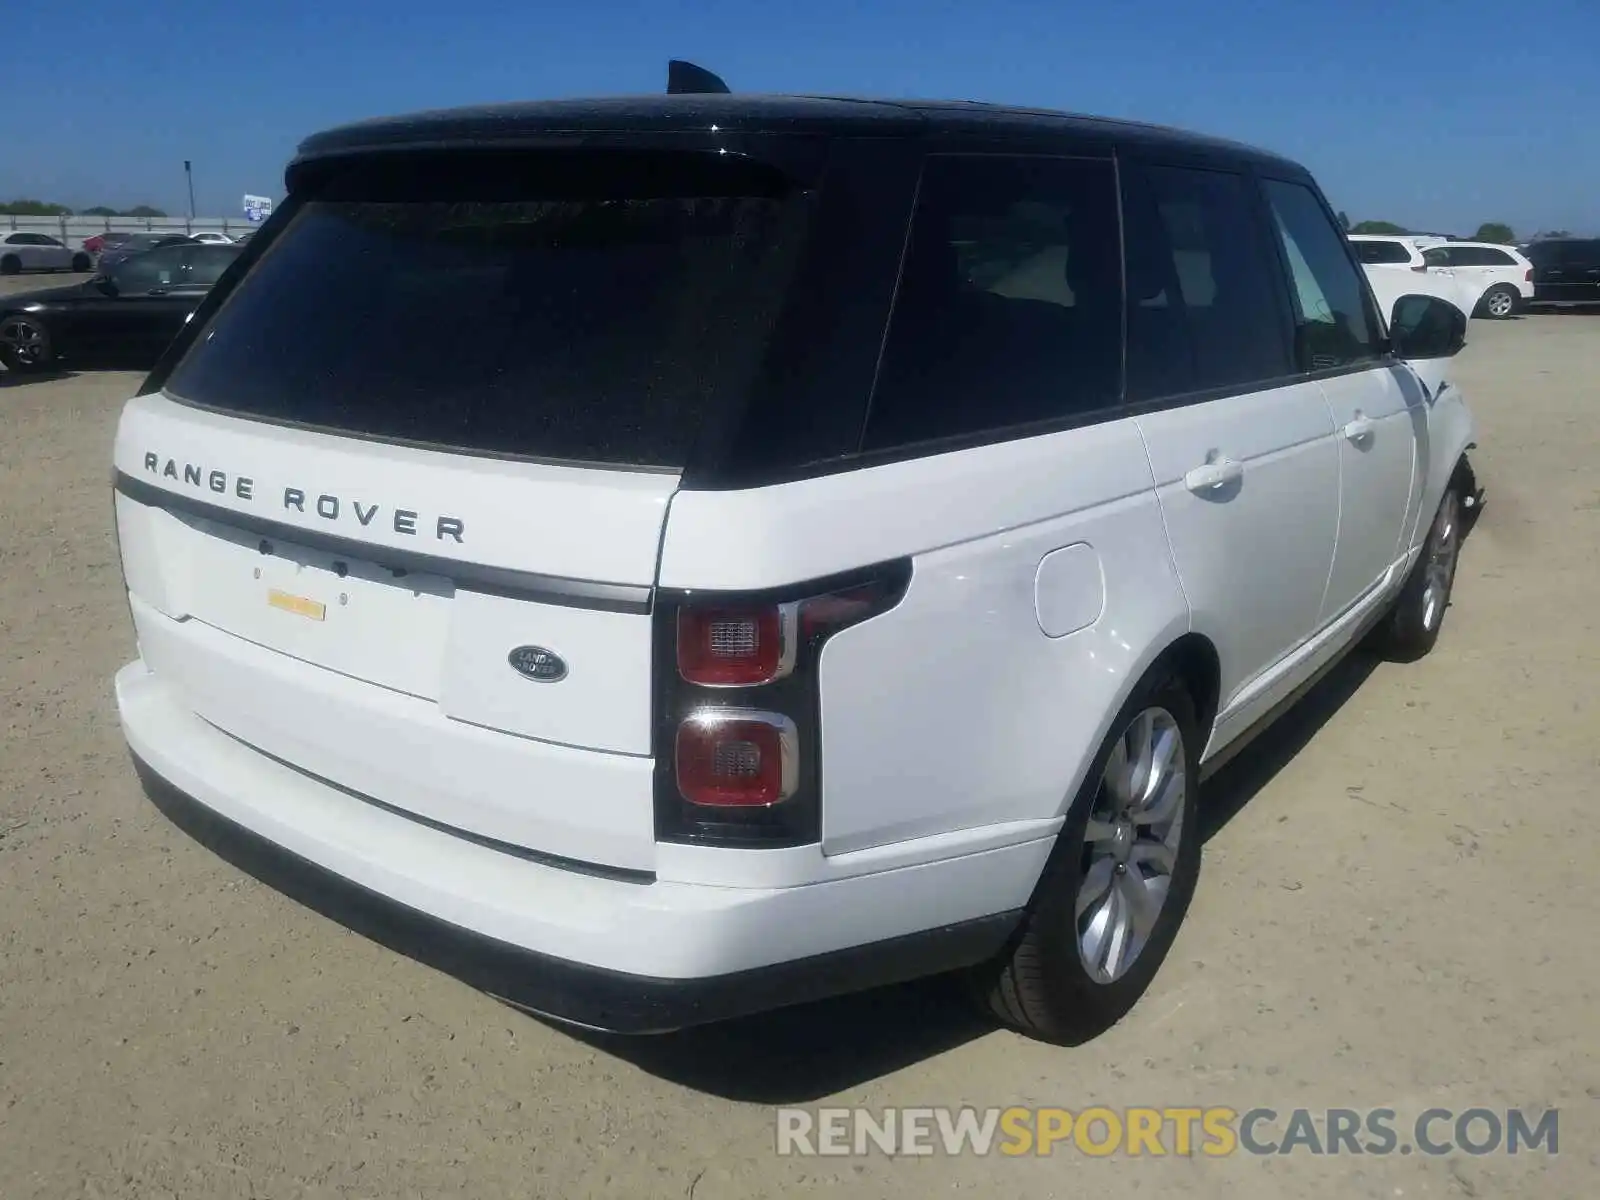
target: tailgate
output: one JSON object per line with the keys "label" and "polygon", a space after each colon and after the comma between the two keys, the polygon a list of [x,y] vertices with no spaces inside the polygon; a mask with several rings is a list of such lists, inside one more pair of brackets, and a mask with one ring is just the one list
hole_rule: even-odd
{"label": "tailgate", "polygon": [[[129,403],[116,440],[117,522],[129,591],[166,622],[196,623],[282,658],[283,666],[210,644],[209,667],[182,659],[194,710],[257,748],[356,791],[389,772],[390,786],[372,797],[453,826],[544,852],[592,861],[600,844],[613,865],[639,866],[653,846],[650,800],[651,592],[663,519],[677,477],[667,473],[594,470],[475,459],[291,430],[205,413],[152,394]],[[491,750],[482,734],[543,742],[547,755]],[[520,763],[493,795],[482,769],[489,760]],[[529,667],[533,646],[565,663],[562,675]],[[325,707],[332,674],[348,707],[338,716]],[[550,750],[589,751],[593,786],[582,786],[584,756]],[[369,761],[386,741],[395,747],[390,765]],[[640,769],[619,769],[616,756],[633,757]],[[404,785],[392,779],[398,762],[408,763]],[[610,807],[581,814],[604,795]],[[618,822],[636,826],[624,843]]]}

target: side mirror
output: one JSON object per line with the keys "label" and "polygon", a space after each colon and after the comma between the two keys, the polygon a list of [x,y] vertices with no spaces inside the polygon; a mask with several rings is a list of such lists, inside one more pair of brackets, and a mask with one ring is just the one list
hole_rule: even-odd
{"label": "side mirror", "polygon": [[1423,360],[1453,357],[1465,346],[1468,317],[1461,309],[1437,297],[1413,294],[1400,296],[1395,303],[1390,327],[1392,350],[1401,359]]}

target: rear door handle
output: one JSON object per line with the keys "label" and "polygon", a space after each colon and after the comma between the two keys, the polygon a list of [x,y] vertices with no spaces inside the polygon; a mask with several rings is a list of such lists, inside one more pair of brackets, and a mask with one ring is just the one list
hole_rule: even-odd
{"label": "rear door handle", "polygon": [[1358,413],[1355,418],[1346,424],[1342,430],[1343,435],[1348,441],[1355,442],[1360,441],[1370,436],[1376,427],[1373,420]]}
{"label": "rear door handle", "polygon": [[1187,490],[1198,493],[1218,488],[1242,478],[1243,470],[1242,464],[1225,458],[1220,458],[1215,461],[1190,470],[1183,478]]}

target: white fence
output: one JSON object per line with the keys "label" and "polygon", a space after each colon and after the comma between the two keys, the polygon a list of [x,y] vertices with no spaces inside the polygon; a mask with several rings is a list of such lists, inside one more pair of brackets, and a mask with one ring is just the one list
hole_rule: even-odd
{"label": "white fence", "polygon": [[243,218],[176,217],[158,218],[76,216],[70,217],[18,216],[0,213],[0,232],[23,231],[47,234],[60,239],[75,249],[80,248],[85,238],[112,230],[127,230],[189,233],[202,232],[222,232],[234,237],[260,226]]}

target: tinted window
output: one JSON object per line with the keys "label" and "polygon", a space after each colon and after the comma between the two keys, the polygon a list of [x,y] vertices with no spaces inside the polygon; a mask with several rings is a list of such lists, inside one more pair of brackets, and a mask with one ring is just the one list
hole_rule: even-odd
{"label": "tinted window", "polygon": [[1514,266],[1518,265],[1508,252],[1488,247],[1478,247],[1469,249],[1472,256],[1471,265],[1498,266]]}
{"label": "tinted window", "polygon": [[1363,263],[1371,265],[1386,264],[1408,264],[1412,261],[1410,251],[1403,243],[1392,241],[1372,241],[1358,240],[1351,243],[1355,248],[1358,258]]}
{"label": "tinted window", "polygon": [[804,226],[805,196],[785,194],[770,175],[738,162],[538,156],[509,163],[424,171],[374,167],[307,204],[246,276],[166,384],[179,397],[237,413],[387,439],[490,453],[635,466],[682,467],[711,409],[743,394],[760,363],[787,283],[790,257]]}
{"label": "tinted window", "polygon": [[1115,177],[1110,162],[1071,159],[932,156],[924,170],[864,441],[867,450],[993,430],[1105,408],[1119,400],[1122,298]]}
{"label": "tinted window", "polygon": [[214,284],[221,275],[240,253],[236,246],[202,246],[193,247],[188,253],[188,272],[187,283],[206,286]]}
{"label": "tinted window", "polygon": [[35,235],[35,244],[44,246],[61,247],[65,244],[55,238],[45,235]]}
{"label": "tinted window", "polygon": [[1460,249],[1448,249],[1440,247],[1423,250],[1422,254],[1425,264],[1432,267],[1447,267],[1453,265],[1467,265],[1461,257],[1465,252]]}
{"label": "tinted window", "polygon": [[154,287],[169,287],[180,283],[183,263],[182,252],[180,248],[168,248],[137,255],[116,266],[111,274],[120,295],[142,294]]}
{"label": "tinted window", "polygon": [[1131,166],[1124,171],[1128,304],[1127,329],[1127,397],[1135,400],[1256,382],[1290,375],[1293,370],[1272,272],[1276,269],[1275,252],[1255,211],[1250,184],[1241,176],[1220,172],[1159,167],[1142,170]]}
{"label": "tinted window", "polygon": [[1363,277],[1348,255],[1348,243],[1313,191],[1303,185],[1269,180],[1265,187],[1288,264],[1295,307],[1296,355],[1301,369],[1311,371],[1341,367],[1377,358],[1381,350],[1381,328]]}

